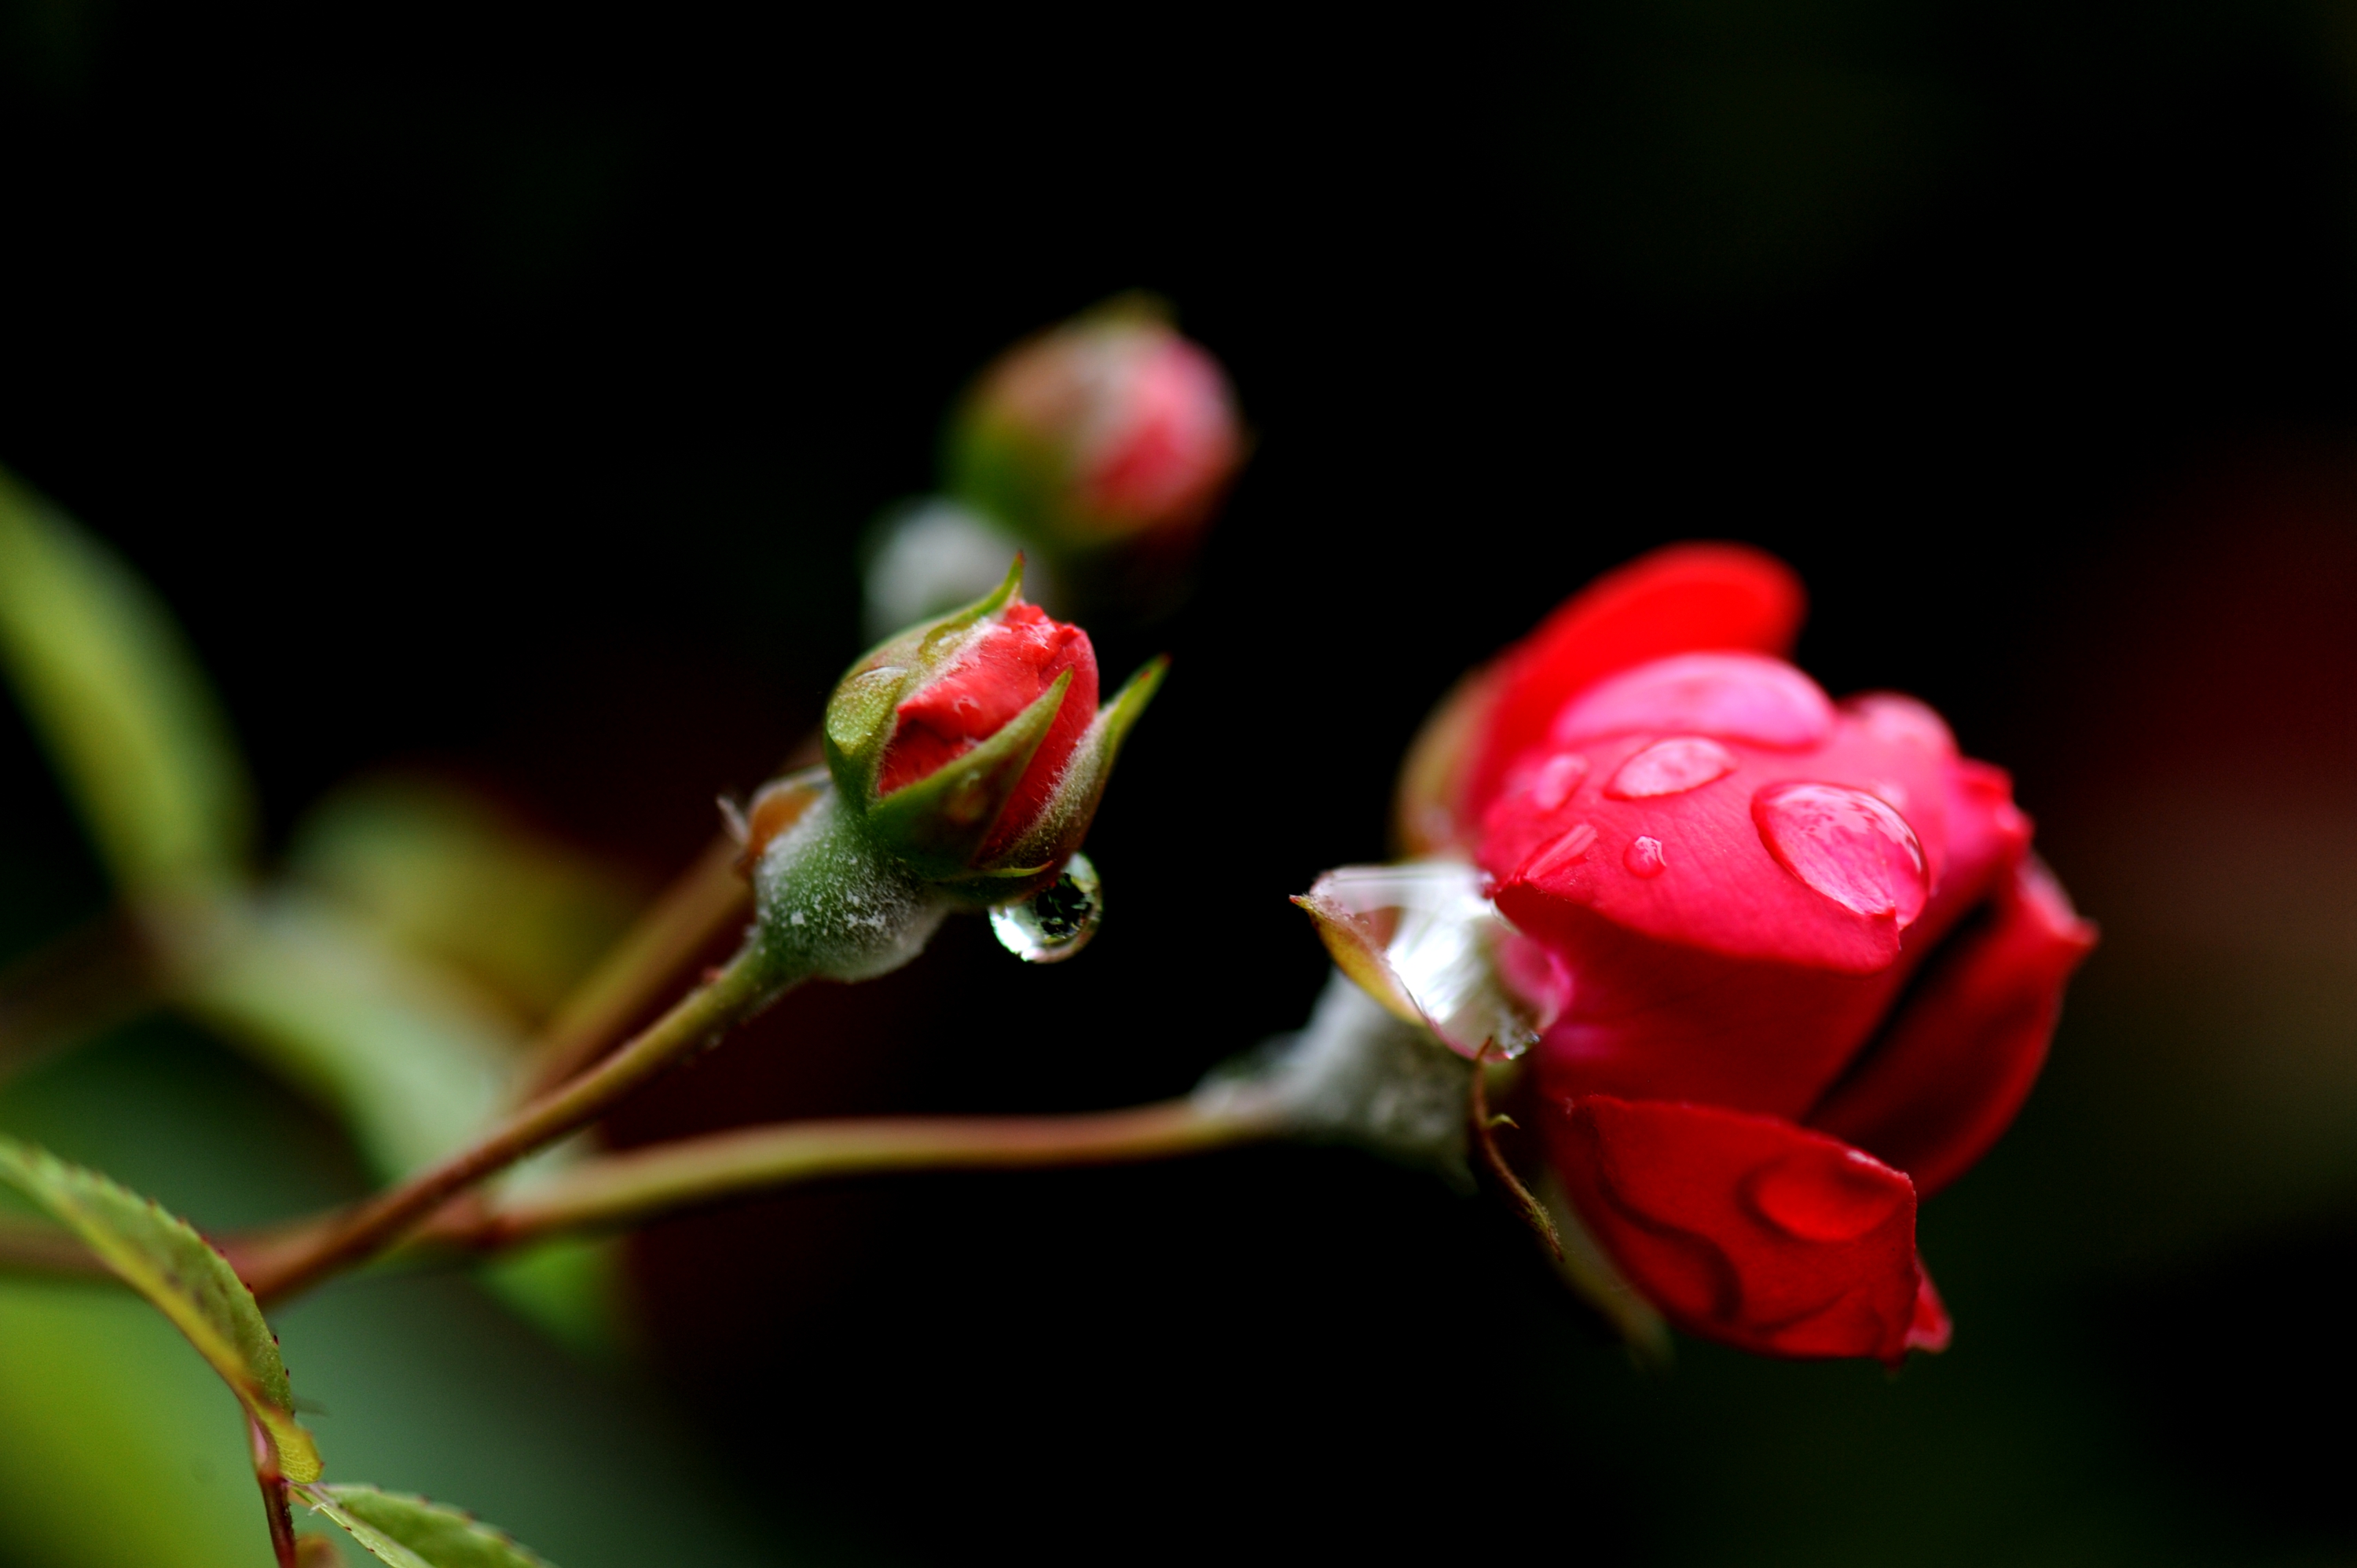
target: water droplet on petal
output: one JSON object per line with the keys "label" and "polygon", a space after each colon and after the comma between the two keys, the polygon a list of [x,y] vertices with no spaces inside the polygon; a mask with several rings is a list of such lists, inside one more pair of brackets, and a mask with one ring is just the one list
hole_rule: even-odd
{"label": "water droplet on petal", "polygon": [[994,907],[990,912],[991,928],[1001,944],[1026,962],[1039,963],[1061,961],[1081,950],[1092,939],[1102,920],[1101,884],[1091,862],[1082,854],[1075,853],[1054,885],[1028,899]]}
{"label": "water droplet on petal", "polygon": [[1640,836],[1631,841],[1624,853],[1624,865],[1629,872],[1637,876],[1649,879],[1660,875],[1666,865],[1662,843],[1659,840],[1649,836]]}
{"label": "water droplet on petal", "polygon": [[1800,1240],[1835,1242],[1856,1240],[1885,1222],[1905,1201],[1909,1192],[1903,1177],[1858,1150],[1812,1146],[1788,1154],[1753,1174],[1749,1185],[1751,1204],[1767,1221]]}
{"label": "water droplet on petal", "polygon": [[1752,810],[1756,827],[1766,848],[1783,868],[1813,891],[1858,914],[1869,917],[1894,915],[1901,929],[1915,921],[1928,898],[1929,880],[1924,854],[1911,827],[1888,803],[1865,791],[1839,785],[1793,781],[1767,786],[1754,795]]}
{"label": "water droplet on petal", "polygon": [[1583,859],[1597,841],[1597,832],[1591,824],[1581,822],[1573,826],[1538,852],[1524,865],[1521,875],[1527,878],[1549,875]]}
{"label": "water droplet on petal", "polygon": [[1909,808],[1910,797],[1904,784],[1895,779],[1878,779],[1869,781],[1867,788],[1869,792],[1885,802],[1903,816]]}
{"label": "water droplet on petal", "polygon": [[1529,787],[1531,800],[1542,811],[1551,811],[1560,807],[1586,777],[1591,766],[1584,755],[1574,752],[1562,752],[1550,757],[1539,766]]}
{"label": "water droplet on petal", "polygon": [[1558,745],[1640,731],[1689,733],[1793,750],[1816,745],[1831,733],[1835,716],[1831,702],[1807,675],[1781,661],[1751,653],[1694,653],[1657,660],[1600,682],[1569,704],[1555,720],[1551,736]]}
{"label": "water droplet on petal", "polygon": [[1619,800],[1648,799],[1689,791],[1723,777],[1738,768],[1738,759],[1717,742],[1698,736],[1680,736],[1660,741],[1633,754],[1620,766],[1603,789],[1608,797]]}

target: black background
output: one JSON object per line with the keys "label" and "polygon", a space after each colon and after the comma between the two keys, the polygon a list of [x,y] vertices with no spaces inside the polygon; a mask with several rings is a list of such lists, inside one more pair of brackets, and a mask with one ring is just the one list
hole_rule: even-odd
{"label": "black background", "polygon": [[[335,779],[388,760],[456,768],[582,843],[661,875],[705,841],[715,790],[749,787],[799,738],[856,641],[856,542],[878,506],[929,487],[938,417],[965,376],[1006,340],[1127,286],[1160,290],[1232,371],[1259,445],[1178,618],[1099,635],[1110,677],[1164,648],[1177,660],[1092,838],[1113,915],[1083,961],[1024,971],[965,921],[911,972],[864,993],[815,992],[632,1113],[623,1136],[809,1111],[1081,1109],[1180,1091],[1210,1063],[1303,1017],[1324,962],[1286,897],[1326,866],[1381,856],[1391,769],[1430,701],[1594,571],[1677,536],[1747,538],[1798,565],[1815,601],[1801,658],[1835,693],[1874,684],[1922,693],[2042,811],[2078,759],[2070,660],[2150,543],[2164,499],[2221,469],[2341,450],[2357,347],[2357,36],[2334,11],[2286,5],[1631,5],[1282,21],[1261,12],[946,19],[686,5],[651,9],[16,4],[0,129],[0,457],[120,546],[175,605],[225,693],[278,832]],[[1531,1541],[1590,1563],[1652,1558],[1674,1442],[1608,1431],[1585,1400],[1613,1357],[1495,1214],[1356,1157],[1286,1150],[1111,1175],[918,1183],[797,1197],[662,1228],[640,1248],[660,1373],[733,1452],[748,1488],[875,1552],[942,1559],[987,1540],[1051,1559]],[[2102,1304],[2050,1332],[2090,1351],[2169,1476],[2265,1537],[2308,1487],[2202,1434],[2284,1414],[2224,1371],[2195,1420],[2149,1368],[2215,1323],[2239,1264],[2147,1311]],[[2347,1266],[2329,1236],[2266,1264],[2307,1279]],[[2068,814],[2046,843],[2072,875]]]}

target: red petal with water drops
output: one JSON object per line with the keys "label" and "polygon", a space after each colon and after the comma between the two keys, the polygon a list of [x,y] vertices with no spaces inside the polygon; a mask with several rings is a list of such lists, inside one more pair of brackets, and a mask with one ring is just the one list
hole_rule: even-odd
{"label": "red petal with water drops", "polygon": [[[1573,906],[1662,940],[1739,958],[1787,962],[1854,974],[1879,972],[1899,959],[1901,935],[1927,908],[1945,865],[1951,757],[1875,730],[1856,714],[1835,715],[1822,743],[1803,750],[1690,734],[1647,733],[1587,742],[1580,752],[1539,752],[1548,762],[1523,768],[1485,815],[1479,860],[1498,880],[1510,919],[1546,929],[1559,909]],[[1585,762],[1567,789],[1537,789],[1553,757],[1576,755]],[[1590,853],[1571,856],[1560,848],[1584,823]],[[1753,810],[1759,799],[1771,800],[1765,819]],[[1655,847],[1631,853],[1640,838]]]}
{"label": "red petal with water drops", "polygon": [[1856,914],[1871,918],[1890,918],[1902,930],[1919,917],[1930,896],[1930,873],[1924,851],[1911,826],[1890,805],[1870,790],[1816,781],[1791,780],[1761,788],[1750,800],[1754,824],[1772,858],[1805,886]]}
{"label": "red petal with water drops", "polygon": [[1862,1152],[1784,1121],[1698,1105],[1590,1096],[1553,1105],[1543,1120],[1551,1155],[1583,1220],[1637,1289],[1682,1329],[1748,1350],[1788,1357],[1900,1359],[1914,1340],[1925,1282],[1914,1253],[1915,1191],[1908,1177]]}
{"label": "red petal with water drops", "polygon": [[[1878,1028],[1920,956],[1933,952],[1960,919],[1983,904],[2025,851],[2028,822],[2012,805],[2003,772],[1867,729],[1862,718],[1846,714],[1830,746],[1801,757],[1738,746],[1726,747],[1739,768],[1689,790],[1620,801],[1614,786],[1630,766],[1605,749],[1588,788],[1574,790],[1550,813],[1501,796],[1481,853],[1500,882],[1500,906],[1532,941],[1550,949],[1577,983],[1533,1060],[1550,1093],[1702,1101],[1803,1121]],[[1906,800],[1937,886],[1913,923],[1899,930],[1896,914],[1870,918],[1814,889],[1775,859],[1750,810],[1759,779],[1801,768],[1868,781],[1874,801]]]}
{"label": "red petal with water drops", "polygon": [[1564,604],[1499,662],[1482,734],[1474,742],[1460,801],[1464,821],[1478,822],[1512,766],[1543,740],[1567,701],[1605,676],[1670,655],[1699,650],[1738,650],[1781,655],[1789,651],[1805,609],[1804,593],[1794,573],[1772,557],[1749,548],[1725,544],[1682,544],[1657,551],[1603,576]]}
{"label": "red petal with water drops", "polygon": [[1912,1176],[1926,1195],[1948,1184],[1983,1155],[2015,1117],[2045,1058],[2067,978],[2093,946],[2094,929],[2077,916],[2061,887],[2034,858],[2023,860],[1999,886],[1986,926],[1966,929],[1941,953],[1886,1033],[1808,1119],[1810,1124],[1872,1151]]}
{"label": "red petal with water drops", "polygon": [[1703,736],[1677,736],[1653,744],[1631,756],[1618,768],[1602,790],[1608,798],[1623,800],[1659,798],[1696,789],[1735,770],[1740,761],[1724,746]]}

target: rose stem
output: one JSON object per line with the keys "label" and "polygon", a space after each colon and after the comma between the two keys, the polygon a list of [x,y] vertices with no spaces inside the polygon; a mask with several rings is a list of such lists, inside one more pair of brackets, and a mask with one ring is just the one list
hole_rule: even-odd
{"label": "rose stem", "polygon": [[574,992],[542,1032],[519,1077],[520,1101],[529,1103],[578,1075],[597,1058],[632,1018],[641,1014],[670,982],[749,904],[749,888],[735,868],[741,849],[723,835],[664,891]]}
{"label": "rose stem", "polygon": [[281,1472],[275,1444],[259,1423],[249,1413],[247,1423],[253,1471],[264,1502],[269,1531],[277,1568],[299,1568],[298,1548],[294,1533],[286,1484]]}
{"label": "rose stem", "polygon": [[[716,836],[695,862],[666,888],[547,1023],[518,1079],[521,1099],[528,1102],[587,1069],[629,1022],[652,1004],[670,981],[749,903],[750,890],[737,864],[744,849],[726,833]],[[781,776],[815,765],[823,755],[820,731],[813,730],[791,751],[777,771]]]}
{"label": "rose stem", "polygon": [[307,1229],[282,1243],[233,1258],[256,1297],[266,1304],[296,1293],[370,1257],[461,1190],[588,1122],[673,1062],[706,1043],[770,998],[780,987],[754,943],[747,946],[729,963],[610,1056],[576,1079],[529,1103],[472,1144],[318,1227]]}
{"label": "rose stem", "polygon": [[488,1251],[567,1232],[621,1227],[676,1210],[818,1180],[899,1172],[1030,1168],[1130,1163],[1181,1156],[1283,1135],[1291,1124],[1274,1104],[1211,1103],[1183,1098],[1118,1111],[1060,1116],[834,1120],[750,1128],[652,1145],[577,1165],[484,1210],[448,1213],[416,1234],[417,1241]]}
{"label": "rose stem", "polygon": [[1514,1126],[1510,1117],[1492,1116],[1489,1109],[1485,1070],[1495,1043],[1486,1041],[1475,1058],[1469,1082],[1469,1122],[1476,1144],[1489,1171],[1512,1198],[1518,1213],[1559,1263],[1565,1257],[1564,1243],[1547,1209],[1517,1176],[1497,1145],[1493,1131],[1500,1125]]}
{"label": "rose stem", "polygon": [[[869,1176],[931,1171],[1037,1168],[1133,1163],[1178,1157],[1286,1135],[1292,1124],[1272,1103],[1207,1105],[1183,1098],[1118,1111],[1060,1116],[849,1119],[753,1127],[651,1145],[638,1151],[592,1159],[534,1185],[530,1192],[499,1204],[451,1204],[411,1233],[401,1250],[492,1252],[569,1233],[622,1228],[673,1212],[799,1185]],[[0,1265],[113,1278],[73,1238],[41,1227],[0,1227]],[[313,1243],[321,1223],[297,1224],[266,1238],[225,1240],[232,1259]]]}

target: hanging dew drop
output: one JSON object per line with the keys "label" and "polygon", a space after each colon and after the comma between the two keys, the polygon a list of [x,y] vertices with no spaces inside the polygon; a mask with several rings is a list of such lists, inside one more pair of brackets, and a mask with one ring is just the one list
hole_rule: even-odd
{"label": "hanging dew drop", "polygon": [[1004,947],[1028,963],[1058,962],[1070,958],[1085,947],[1102,921],[1101,885],[1094,868],[1085,855],[1074,853],[1056,884],[1028,900],[994,907],[989,913],[993,931]]}
{"label": "hanging dew drop", "polygon": [[1518,1060],[1541,1038],[1540,1035],[1521,1019],[1509,1015],[1501,1015],[1491,1043],[1492,1049],[1497,1056],[1507,1061]]}

